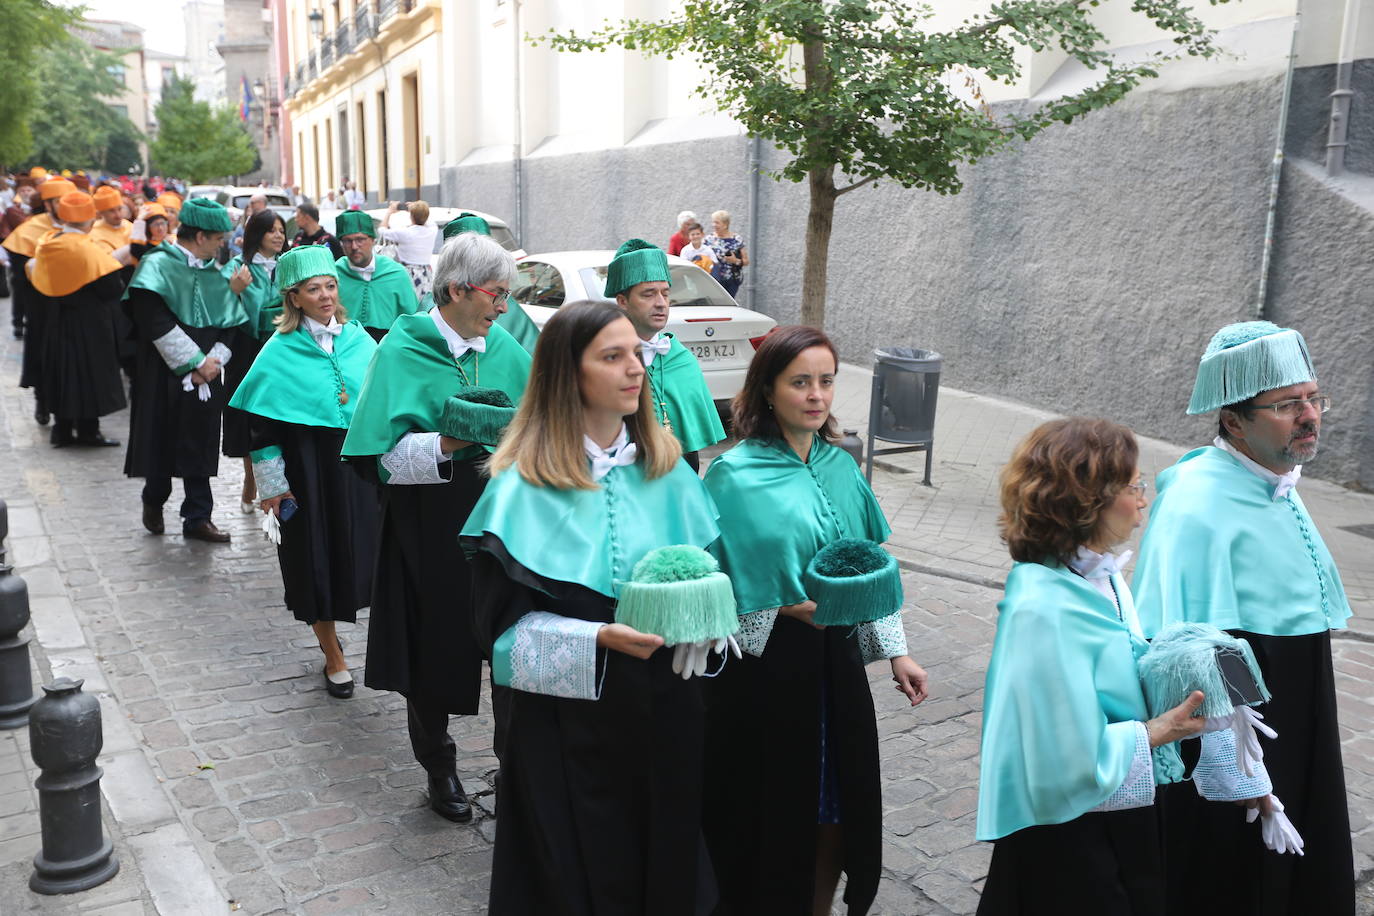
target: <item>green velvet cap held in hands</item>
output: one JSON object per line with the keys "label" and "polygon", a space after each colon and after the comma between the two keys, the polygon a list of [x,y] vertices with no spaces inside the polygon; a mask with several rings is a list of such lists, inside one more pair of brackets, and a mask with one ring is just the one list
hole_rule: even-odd
{"label": "green velvet cap held in hands", "polygon": [[1244,401],[1262,392],[1316,380],[1315,372],[1304,338],[1296,329],[1284,329],[1266,320],[1229,324],[1214,335],[1200,361],[1195,385],[1187,411],[1189,415],[1206,413]]}
{"label": "green velvet cap held in hands", "polygon": [[444,225],[442,234],[444,241],[464,232],[475,232],[481,235],[491,236],[490,227],[486,220],[472,213],[464,212]]}
{"label": "green velvet cap held in hands", "polygon": [[615,620],[642,632],[663,636],[666,645],[720,639],[739,630],[737,607],[730,578],[720,572],[718,562],[703,549],[689,545],[672,545],[651,550],[635,564],[630,581],[622,585]]}
{"label": "green velvet cap held in hands", "polygon": [[207,198],[192,198],[184,203],[179,213],[179,220],[183,224],[209,232],[231,232],[233,228],[232,222],[224,206]]}
{"label": "green velvet cap held in hands", "polygon": [[514,418],[516,411],[515,405],[507,393],[499,389],[465,386],[445,402],[438,432],[466,442],[489,446],[497,445],[504,430]]}
{"label": "green velvet cap held in hands", "polygon": [[878,544],[870,540],[855,538],[841,538],[822,548],[808,564],[803,577],[808,596],[816,602],[815,624],[825,626],[843,626],[869,622],[890,615],[902,606],[903,594],[900,573],[896,560]]}
{"label": "green velvet cap held in hands", "polygon": [[356,210],[348,210],[337,215],[334,234],[336,238],[341,239],[348,235],[361,233],[373,238],[376,238],[376,230],[372,218],[362,211]]}
{"label": "green velvet cap held in hands", "polygon": [[1236,638],[1209,624],[1178,622],[1166,627],[1153,641],[1138,663],[1142,687],[1152,716],[1159,715],[1179,705],[1195,690],[1203,691],[1205,701],[1194,715],[1209,717],[1229,716],[1234,710],[1226,674],[1219,666],[1218,651],[1240,657],[1255,682],[1263,702],[1271,698],[1252,649],[1244,639]]}
{"label": "green velvet cap held in hands", "polygon": [[278,258],[274,278],[277,289],[282,292],[294,287],[304,281],[317,276],[329,276],[338,279],[334,261],[329,247],[313,245],[305,245],[289,250]]}
{"label": "green velvet cap held in hands", "polygon": [[630,239],[621,245],[608,266],[604,294],[611,299],[641,282],[671,282],[666,253],[661,249],[641,239]]}

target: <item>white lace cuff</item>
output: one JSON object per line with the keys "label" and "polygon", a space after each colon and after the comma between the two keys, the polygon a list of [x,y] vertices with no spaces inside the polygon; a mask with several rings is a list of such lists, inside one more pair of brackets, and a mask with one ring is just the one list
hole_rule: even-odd
{"label": "white lace cuff", "polygon": [[182,328],[177,326],[152,342],[167,366],[176,376],[184,375],[199,367],[204,361],[205,355],[198,346]]}
{"label": "white lace cuff", "polygon": [[396,445],[379,459],[381,467],[385,472],[383,482],[390,485],[410,485],[439,484],[449,482],[439,467],[449,459],[440,449],[440,434],[436,432],[411,432],[403,435]]}
{"label": "white lace cuff", "polygon": [[232,357],[232,351],[222,342],[217,341],[212,347],[208,354],[208,358],[214,358],[218,360],[221,366],[228,365]]}
{"label": "white lace cuff", "polygon": [[1192,779],[1199,794],[1211,801],[1239,801],[1267,795],[1272,792],[1272,783],[1261,760],[1253,764],[1254,776],[1246,776],[1237,762],[1237,748],[1234,732],[1227,728],[1202,735],[1202,747],[1199,759],[1192,773]]}
{"label": "white lace cuff", "polygon": [[264,449],[256,450],[251,453],[253,473],[259,500],[270,499],[290,492],[290,487],[286,477],[285,462],[279,447],[274,446]]}
{"label": "white lace cuff", "polygon": [[878,660],[900,657],[909,654],[900,610],[874,621],[859,624],[856,628],[862,660],[865,665]]}
{"label": "white lace cuff", "polygon": [[524,615],[496,641],[493,651],[492,668],[494,682],[522,691],[571,699],[596,700],[602,689],[597,677],[598,648],[597,635],[603,624],[536,610]]}
{"label": "white lace cuff", "polygon": [[1108,812],[1144,807],[1155,803],[1155,783],[1148,731],[1144,722],[1134,722],[1136,737],[1134,753],[1127,776],[1119,788],[1103,802],[1091,810],[1095,812]]}
{"label": "white lace cuff", "polygon": [[743,652],[759,658],[763,653],[778,615],[778,607],[741,614],[739,618],[740,630],[735,636],[738,644]]}

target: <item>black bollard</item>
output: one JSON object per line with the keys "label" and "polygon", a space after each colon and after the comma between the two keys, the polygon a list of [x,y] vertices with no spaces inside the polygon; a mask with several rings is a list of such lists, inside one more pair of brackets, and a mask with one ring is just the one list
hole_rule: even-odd
{"label": "black bollard", "polygon": [[4,540],[8,533],[7,505],[0,499],[0,729],[12,729],[21,727],[27,723],[30,709],[36,701],[31,680],[28,638],[19,635],[29,621],[30,615],[27,586],[22,577],[15,575],[5,560]]}
{"label": "black bollard", "polygon": [[112,843],[104,836],[99,785],[102,770],[95,763],[104,741],[98,699],[81,692],[82,680],[59,677],[52,684],[43,686],[44,694],[30,713],[31,755],[42,772],[34,783],[39,793],[42,850],[35,856],[30,888],[37,893],[49,895],[80,892],[105,882],[119,871],[119,862],[112,854]]}

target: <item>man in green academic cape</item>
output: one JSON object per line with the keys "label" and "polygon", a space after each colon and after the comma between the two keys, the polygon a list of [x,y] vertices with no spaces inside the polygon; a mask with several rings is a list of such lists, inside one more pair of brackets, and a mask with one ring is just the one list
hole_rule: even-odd
{"label": "man in green academic cape", "polygon": [[632,323],[641,340],[640,347],[656,415],[660,423],[674,433],[681,444],[685,459],[694,471],[699,469],[699,450],[725,439],[725,433],[698,361],[672,334],[663,330],[669,320],[669,293],[671,278],[666,255],[662,250],[640,239],[630,239],[619,247],[607,270],[605,295],[613,298]]}
{"label": "man in green academic cape", "polygon": [[[1262,914],[1351,913],[1355,908],[1352,851],[1331,652],[1331,631],[1344,629],[1351,612],[1336,566],[1297,490],[1303,464],[1315,458],[1329,398],[1321,392],[1305,340],[1298,331],[1259,321],[1228,325],[1216,333],[1202,356],[1188,414],[1218,413],[1218,434],[1211,445],[1191,451],[1161,473],[1132,586],[1145,635],[1151,639],[1167,625],[1179,621],[1209,623],[1248,641],[1273,699],[1257,708],[1278,736],[1262,744],[1273,793],[1255,801],[1266,822],[1264,832],[1234,804],[1204,801],[1186,782],[1164,787],[1159,802],[1165,811],[1169,912]],[[1275,819],[1269,808],[1276,799],[1306,845],[1302,855],[1280,854],[1265,846]],[[1207,758],[1220,733],[1182,744],[1186,763],[1191,750]]]}
{"label": "man in green academic cape", "polygon": [[[508,332],[528,353],[533,354],[539,334],[539,328],[518,303],[512,300],[508,309],[498,317],[496,323]],[[492,235],[489,225],[484,218],[468,212],[462,212],[444,226],[442,235],[445,242],[464,232],[471,232],[488,237]],[[426,311],[433,306],[433,294],[426,294],[421,303],[421,310]]]}
{"label": "man in green academic cape", "polygon": [[364,212],[351,210],[340,213],[336,220],[336,233],[345,254],[337,260],[340,300],[348,311],[350,318],[359,322],[376,341],[381,341],[398,316],[412,314],[420,309],[412,281],[406,269],[397,261],[374,252],[376,232],[372,219]]}

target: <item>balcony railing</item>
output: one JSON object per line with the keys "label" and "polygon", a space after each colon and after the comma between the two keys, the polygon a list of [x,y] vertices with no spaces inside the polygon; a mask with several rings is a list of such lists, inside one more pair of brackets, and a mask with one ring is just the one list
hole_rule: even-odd
{"label": "balcony railing", "polygon": [[384,22],[397,13],[400,5],[399,0],[379,0],[377,17],[379,22]]}
{"label": "balcony railing", "polygon": [[334,41],[337,55],[341,57],[350,54],[354,47],[354,40],[351,28],[349,22],[345,22],[340,24],[335,33]]}
{"label": "balcony railing", "polygon": [[371,10],[366,7],[362,7],[357,10],[354,21],[354,40],[359,43],[376,35],[376,20]]}
{"label": "balcony railing", "polygon": [[334,59],[334,43],[331,37],[326,36],[321,40],[320,49],[320,64],[321,70],[326,70],[332,63]]}
{"label": "balcony railing", "polygon": [[298,89],[304,84],[306,75],[306,62],[303,60],[298,62],[295,71],[295,83]]}
{"label": "balcony railing", "polygon": [[311,51],[308,58],[307,65],[307,75],[310,80],[315,79],[319,71],[318,57],[316,51]]}

